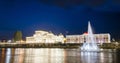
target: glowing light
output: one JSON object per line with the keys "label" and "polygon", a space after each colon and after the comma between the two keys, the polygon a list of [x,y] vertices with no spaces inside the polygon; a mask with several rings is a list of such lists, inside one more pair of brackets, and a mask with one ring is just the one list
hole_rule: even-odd
{"label": "glowing light", "polygon": [[87,32],[83,33],[86,35],[89,33]]}

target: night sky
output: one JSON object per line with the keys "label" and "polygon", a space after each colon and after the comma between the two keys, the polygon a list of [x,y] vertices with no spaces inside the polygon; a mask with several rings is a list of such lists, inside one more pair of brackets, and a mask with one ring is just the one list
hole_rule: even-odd
{"label": "night sky", "polygon": [[21,30],[24,38],[27,36],[31,36],[33,35],[35,30],[40,30],[51,31],[56,34],[62,33],[65,34],[82,34],[87,31],[88,20],[89,21],[90,21],[93,28],[94,33],[110,33],[112,37],[112,38],[119,39],[120,37],[120,0],[0,0],[0,39],[12,39],[14,32],[18,30]]}

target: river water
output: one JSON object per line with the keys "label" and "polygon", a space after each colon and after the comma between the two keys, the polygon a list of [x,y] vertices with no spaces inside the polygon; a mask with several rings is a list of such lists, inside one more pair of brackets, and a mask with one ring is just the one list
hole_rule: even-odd
{"label": "river water", "polygon": [[117,53],[117,51],[109,50],[104,50],[101,52],[82,52],[78,49],[68,49],[52,48],[3,48],[1,49],[0,50],[0,63],[120,63],[120,54],[119,50]]}

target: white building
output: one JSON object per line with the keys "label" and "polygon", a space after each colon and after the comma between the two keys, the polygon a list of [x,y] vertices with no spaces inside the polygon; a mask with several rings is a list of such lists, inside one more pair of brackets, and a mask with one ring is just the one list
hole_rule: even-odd
{"label": "white building", "polygon": [[26,37],[26,43],[53,43],[62,42],[63,44],[64,40],[64,36],[62,34],[58,35],[54,35],[53,33],[45,31],[35,31],[35,34],[34,35],[30,37]]}
{"label": "white building", "polygon": [[[67,42],[65,43],[83,43],[87,41],[88,35],[89,34],[85,33],[81,35],[66,35],[66,38]],[[94,35],[94,39],[95,39],[97,43],[110,43],[111,42],[110,39],[110,34],[108,33],[104,34],[92,34]]]}

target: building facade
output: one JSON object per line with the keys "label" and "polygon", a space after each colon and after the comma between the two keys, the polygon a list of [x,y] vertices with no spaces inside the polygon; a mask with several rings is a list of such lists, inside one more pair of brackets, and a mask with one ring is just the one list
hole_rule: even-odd
{"label": "building facade", "polygon": [[62,42],[63,44],[64,40],[64,36],[62,34],[56,35],[53,34],[53,33],[45,31],[35,31],[35,34],[34,35],[30,37],[26,37],[26,43],[53,43]]}
{"label": "building facade", "polygon": [[[65,43],[83,43],[88,41],[88,34],[84,33],[86,34],[78,35],[66,35],[66,40],[67,42]],[[100,43],[110,43],[111,42],[110,39],[110,34],[108,33],[106,34],[93,34],[95,41],[95,42]]]}

